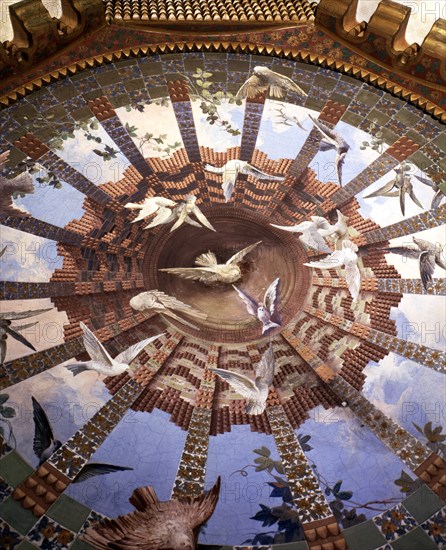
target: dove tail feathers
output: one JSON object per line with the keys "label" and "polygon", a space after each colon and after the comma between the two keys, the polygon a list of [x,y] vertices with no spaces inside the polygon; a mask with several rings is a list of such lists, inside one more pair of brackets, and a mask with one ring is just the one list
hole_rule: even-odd
{"label": "dove tail feathers", "polygon": [[72,364],[65,367],[72,372],[73,376],[76,376],[81,373],[88,370],[88,369],[85,365],[85,364],[80,363],[78,364]]}
{"label": "dove tail feathers", "polygon": [[267,331],[273,328],[280,327],[280,324],[270,321],[262,326],[262,334],[263,334]]}

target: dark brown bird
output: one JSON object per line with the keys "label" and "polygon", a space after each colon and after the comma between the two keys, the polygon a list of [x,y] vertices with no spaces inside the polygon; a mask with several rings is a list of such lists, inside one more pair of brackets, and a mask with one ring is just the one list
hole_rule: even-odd
{"label": "dark brown bird", "polygon": [[[28,194],[32,194],[34,191],[34,187],[32,178],[27,171],[12,178],[8,178],[3,174],[0,175],[0,216],[14,216],[18,217],[29,216],[29,214],[13,204],[13,196],[15,193]],[[9,151],[0,154],[0,170],[4,170],[7,161],[9,157]]]}
{"label": "dark brown bird", "polygon": [[212,516],[219,498],[220,476],[210,491],[198,497],[181,497],[175,500],[160,502],[153,488],[149,486],[135,489],[129,501],[137,510],[130,513],[111,520],[106,519],[101,525],[87,529],[84,536],[84,540],[99,550],[111,549],[116,550],[195,550],[200,527]]}

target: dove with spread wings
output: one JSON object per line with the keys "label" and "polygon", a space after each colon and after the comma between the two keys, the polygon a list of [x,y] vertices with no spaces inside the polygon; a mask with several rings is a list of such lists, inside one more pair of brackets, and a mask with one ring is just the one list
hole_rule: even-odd
{"label": "dove with spread wings", "polygon": [[281,326],[280,323],[272,320],[277,312],[279,300],[278,286],[281,278],[276,278],[268,287],[265,293],[263,302],[257,302],[247,294],[233,285],[232,285],[244,303],[248,312],[259,320],[262,324],[262,334],[273,328]]}
{"label": "dove with spread wings", "polygon": [[130,306],[134,309],[146,313],[155,312],[172,318],[196,330],[200,330],[200,328],[179,316],[173,310],[203,321],[207,319],[207,314],[194,308],[191,306],[173,297],[168,295],[161,291],[154,289],[149,291],[143,292],[133,297],[130,301]]}
{"label": "dove with spread wings", "polygon": [[275,364],[273,348],[271,344],[262,356],[255,370],[256,375],[254,380],[251,378],[242,374],[218,368],[211,368],[210,370],[229,383],[235,390],[238,393],[246,399],[246,413],[252,415],[259,415],[263,413],[266,407],[266,403],[270,387],[273,381]]}
{"label": "dove with spread wings", "polygon": [[[39,466],[43,464],[53,453],[62,446],[61,441],[55,438],[51,424],[46,413],[38,401],[32,395],[34,429],[33,450],[39,460]],[[107,474],[119,471],[134,470],[130,467],[120,466],[109,464],[91,462],[86,464],[82,468],[71,483],[78,483],[94,476]]]}
{"label": "dove with spread wings", "polygon": [[[0,216],[13,216],[18,217],[29,216],[29,213],[14,205],[13,200],[14,193],[29,194],[34,194],[34,187],[32,178],[29,173],[26,171],[12,178],[8,178],[2,174],[0,176]],[[9,156],[10,150],[0,154],[0,170],[4,172]]]}
{"label": "dove with spread wings", "polygon": [[97,526],[89,527],[84,534],[84,540],[98,550],[195,550],[200,528],[212,515],[218,502],[221,481],[219,476],[212,490],[197,497],[186,496],[167,501],[160,501],[153,488],[149,486],[135,489],[129,501],[137,510],[113,519],[105,519]]}
{"label": "dove with spread wings", "polygon": [[319,120],[310,115],[308,115],[322,136],[322,138],[319,144],[319,151],[323,151],[323,152],[332,150],[336,151],[336,157],[335,159],[336,169],[339,185],[342,186],[342,170],[345,160],[345,158],[350,148],[350,146],[339,133],[329,127]]}
{"label": "dove with spread wings", "polygon": [[357,245],[349,240],[344,240],[342,243],[342,248],[331,253],[330,255],[319,261],[304,263],[305,266],[321,269],[330,269],[344,266],[345,270],[345,276],[348,289],[353,300],[356,301],[359,295],[361,284],[361,273],[358,266],[359,257],[357,253],[358,249]]}
{"label": "dove with spread wings", "polygon": [[236,94],[235,99],[240,100],[246,98],[252,99],[263,93],[267,93],[271,98],[283,99],[288,91],[295,92],[306,97],[308,94],[297,85],[293,80],[288,77],[273,71],[267,67],[257,66],[253,70],[254,74],[245,81]]}
{"label": "dove with spread wings", "polygon": [[118,354],[113,360],[103,345],[89,328],[81,321],[80,326],[83,332],[83,340],[86,351],[90,357],[89,361],[67,365],[66,368],[72,372],[74,376],[87,370],[93,370],[99,373],[108,376],[115,376],[126,372],[132,377],[133,372],[129,365],[143,349],[149,344],[163,335],[161,334],[145,339],[131,346],[123,352]]}
{"label": "dove with spread wings", "polygon": [[239,174],[252,175],[255,179],[274,181],[284,181],[285,177],[283,176],[273,176],[261,171],[248,163],[248,162],[235,159],[231,159],[224,165],[220,167],[216,167],[209,164],[205,164],[205,170],[217,174],[222,175],[223,180],[222,187],[226,202],[228,202],[233,194],[236,182]]}
{"label": "dove with spread wings", "polygon": [[260,240],[236,253],[223,264],[218,264],[216,256],[213,252],[209,251],[197,257],[194,263],[200,267],[184,268],[164,268],[159,270],[188,279],[197,280],[204,283],[209,284],[220,282],[223,283],[233,283],[239,280],[242,276],[240,265],[244,258],[248,254],[262,242]]}
{"label": "dove with spread wings", "polygon": [[0,313],[0,365],[3,365],[6,356],[7,346],[7,338],[10,336],[23,344],[32,350],[36,351],[35,347],[22,335],[18,332],[32,327],[36,325],[38,321],[12,328],[12,321],[15,321],[39,315],[51,310],[53,308],[45,308],[47,309],[42,309],[17,313],[11,312],[4,312]]}
{"label": "dove with spread wings", "polygon": [[[156,214],[153,220],[143,229],[149,229],[157,226],[175,222],[170,231],[172,232],[185,223],[198,227],[205,227],[215,232],[215,230],[209,221],[196,204],[197,197],[193,195],[186,195],[185,200],[179,203],[160,197],[153,197],[145,200],[142,204],[128,203],[125,208],[141,210],[134,222],[139,221],[152,214]],[[198,221],[191,218],[192,214]]]}

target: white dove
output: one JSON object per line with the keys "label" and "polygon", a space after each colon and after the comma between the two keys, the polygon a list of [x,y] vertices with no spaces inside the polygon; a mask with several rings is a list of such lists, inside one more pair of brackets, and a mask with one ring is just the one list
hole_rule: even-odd
{"label": "white dove", "polygon": [[322,237],[329,237],[334,239],[335,243],[335,248],[338,250],[342,249],[342,242],[346,239],[348,239],[348,220],[350,219],[337,209],[336,211],[337,215],[337,222],[333,225],[331,225],[327,228],[322,228],[319,232]]}
{"label": "white dove", "polygon": [[271,320],[278,307],[278,292],[277,290],[280,278],[276,278],[269,286],[264,296],[264,301],[258,303],[253,299],[234,285],[232,285],[245,304],[248,312],[249,313],[257,318],[262,324],[262,334],[273,328],[281,326],[280,324]]}
{"label": "white dove", "polygon": [[255,370],[256,374],[255,380],[241,374],[217,368],[209,369],[226,381],[242,396],[246,399],[246,413],[252,415],[259,415],[263,413],[266,407],[266,403],[270,387],[273,381],[275,364],[273,348],[271,344],[263,355]]}
{"label": "white dove", "polygon": [[133,297],[130,301],[130,306],[135,310],[148,313],[152,311],[168,316],[196,330],[201,330],[197,326],[187,321],[175,314],[172,310],[177,310],[189,316],[191,316],[203,321],[207,319],[207,314],[198,310],[187,304],[173,297],[168,295],[161,291],[155,289],[149,291],[143,292]]}
{"label": "white dove", "polygon": [[146,198],[143,203],[139,204],[135,203],[126,203],[125,208],[136,210],[140,210],[138,215],[131,223],[138,222],[155,213],[157,213],[158,222],[159,221],[170,216],[173,211],[168,207],[174,207],[177,203],[170,199],[156,196],[154,197]]}
{"label": "white dove", "polygon": [[201,267],[183,268],[165,268],[159,270],[166,272],[188,279],[196,280],[208,284],[217,283],[215,282],[231,283],[235,282],[241,278],[241,271],[239,265],[247,254],[251,252],[256,247],[261,243],[261,240],[235,253],[225,264],[217,264],[217,259],[214,253],[210,251],[199,256],[195,259],[195,264]]}
{"label": "white dove", "polygon": [[328,269],[345,266],[345,276],[347,283],[348,289],[353,300],[356,301],[359,295],[361,283],[361,274],[358,265],[358,246],[349,240],[344,240],[342,243],[342,249],[332,252],[329,256],[319,261],[304,263],[304,265],[314,268],[323,269]]}
{"label": "white dove", "polygon": [[275,181],[284,181],[285,177],[283,176],[276,176],[270,175],[252,166],[248,162],[235,159],[231,159],[226,164],[221,167],[215,167],[209,164],[205,164],[205,170],[214,173],[224,176],[223,177],[222,189],[227,203],[229,201],[234,191],[235,184],[239,174],[251,175],[257,179]]}
{"label": "white dove", "polygon": [[65,367],[72,372],[74,376],[87,370],[93,370],[99,373],[108,376],[115,376],[127,372],[131,377],[133,374],[129,365],[146,346],[164,334],[159,334],[141,341],[131,346],[127,350],[117,355],[113,360],[102,344],[88,327],[81,321],[80,326],[84,333],[83,338],[85,349],[92,360],[68,365]]}
{"label": "white dove", "polygon": [[284,98],[287,91],[292,91],[304,96],[309,95],[289,78],[266,67],[256,66],[253,70],[254,74],[245,81],[236,94],[235,99],[238,100],[245,98],[254,98],[263,93],[268,93],[270,97],[280,99]]}
{"label": "white dove", "polygon": [[178,228],[185,222],[201,227],[189,217],[193,214],[202,225],[208,228],[213,231],[216,231],[196,204],[197,197],[193,195],[186,195],[186,201],[179,204],[175,213],[178,219],[171,229],[171,232]]}
{"label": "white dove", "polygon": [[350,148],[350,146],[342,137],[339,133],[325,125],[319,120],[310,115],[308,116],[312,121],[323,137],[319,145],[319,150],[322,151],[336,150],[336,157],[335,162],[339,185],[342,186],[342,170],[346,155]]}
{"label": "white dove", "polygon": [[332,253],[330,248],[322,236],[322,230],[330,234],[330,228],[332,227],[325,218],[318,216],[312,216],[310,221],[304,221],[299,224],[292,226],[282,226],[271,224],[270,225],[278,229],[294,233],[303,233],[299,237],[300,241],[310,248],[317,250],[323,253]]}

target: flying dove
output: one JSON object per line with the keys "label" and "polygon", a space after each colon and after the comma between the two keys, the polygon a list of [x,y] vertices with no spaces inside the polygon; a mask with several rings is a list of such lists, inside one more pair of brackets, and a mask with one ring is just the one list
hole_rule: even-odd
{"label": "flying dove", "polygon": [[232,285],[244,303],[248,312],[249,313],[257,318],[262,324],[262,334],[273,328],[281,326],[280,324],[271,320],[277,310],[279,301],[278,290],[278,285],[280,281],[280,278],[276,278],[268,287],[265,293],[263,302],[258,303],[246,293],[239,289],[234,285]]}

